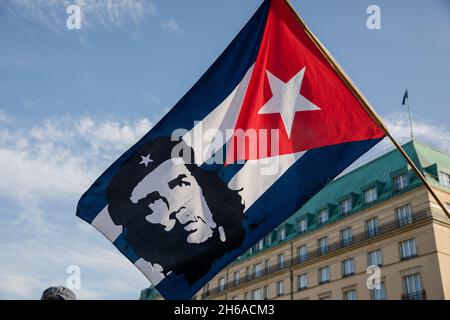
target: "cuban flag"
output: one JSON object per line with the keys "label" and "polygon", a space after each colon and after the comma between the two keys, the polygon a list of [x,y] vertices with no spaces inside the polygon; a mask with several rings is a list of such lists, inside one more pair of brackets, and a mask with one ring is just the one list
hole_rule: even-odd
{"label": "cuban flag", "polygon": [[353,162],[384,138],[385,134],[369,114],[309,36],[286,0],[266,0],[228,47],[192,88],[154,128],[109,167],[80,199],[76,215],[92,225],[113,243],[149,280],[165,299],[189,299],[219,272],[290,216]]}

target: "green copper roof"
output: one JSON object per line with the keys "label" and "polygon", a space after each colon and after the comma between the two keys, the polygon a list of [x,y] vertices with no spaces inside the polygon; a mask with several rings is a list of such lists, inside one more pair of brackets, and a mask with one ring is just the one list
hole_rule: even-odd
{"label": "green copper roof", "polygon": [[[373,187],[377,188],[378,194],[378,199],[370,205],[383,201],[395,195],[393,183],[394,177],[405,172],[409,179],[409,186],[402,191],[404,192],[418,186],[422,183],[410,169],[402,155],[395,149],[333,181],[317,194],[309,201],[293,216],[286,222],[293,223],[300,217],[310,214],[315,214],[318,210],[331,207],[331,216],[337,212],[339,201],[346,198],[351,197],[353,201],[353,211],[358,211],[369,206],[364,203],[364,191]],[[450,167],[450,155],[432,148],[415,140],[403,145],[403,148],[422,172],[427,176],[427,180],[444,188],[444,186],[440,185],[437,171],[442,170],[447,171]]]}
{"label": "green copper roof", "polygon": [[[297,231],[297,221],[306,218],[308,223],[308,232],[313,231],[321,227],[317,222],[317,213],[324,209],[328,209],[329,219],[326,224],[332,223],[348,215],[355,214],[364,209],[420,186],[422,183],[408,165],[398,150],[395,149],[389,152],[334,180],[312,198],[297,212],[279,226],[278,230],[284,226],[288,227],[286,241],[301,235]],[[450,173],[450,155],[414,140],[401,146],[411,158],[422,173],[424,173],[430,183],[439,188],[450,190],[439,183],[439,171]],[[400,191],[394,191],[394,177],[406,173],[409,182],[408,186]],[[339,204],[343,199],[352,199],[352,210],[343,216],[339,211]],[[377,191],[377,200],[369,204],[365,204],[364,191],[375,187]],[[271,235],[270,244],[265,243],[264,248],[276,245],[283,241],[279,241],[275,230]],[[248,253],[242,256],[240,260],[252,255]]]}
{"label": "green copper roof", "polygon": [[[407,173],[409,180],[409,189],[418,185],[420,182],[412,172],[408,172],[407,167],[407,163],[397,150],[394,150],[332,181],[309,201],[294,215],[287,222],[293,223],[300,217],[310,214],[316,214],[319,210],[327,208],[331,217],[338,215],[338,209],[339,201],[348,198],[352,198],[352,211],[358,211],[367,206],[364,202],[364,191],[373,187],[377,188],[378,194],[378,200],[375,202],[381,202],[392,196],[393,192],[393,178],[397,175]],[[417,165],[419,160],[414,143],[410,142],[403,146],[405,151]]]}
{"label": "green copper roof", "polygon": [[414,143],[422,169],[427,178],[434,186],[446,189],[443,185],[439,183],[439,171],[443,171],[450,175],[450,156],[443,152],[421,143],[414,141]]}
{"label": "green copper roof", "polygon": [[153,287],[150,287],[141,291],[140,300],[156,300],[160,295],[158,291]]}

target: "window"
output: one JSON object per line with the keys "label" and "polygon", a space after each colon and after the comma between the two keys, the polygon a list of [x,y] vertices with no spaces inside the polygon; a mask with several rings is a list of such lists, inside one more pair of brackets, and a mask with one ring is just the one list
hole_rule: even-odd
{"label": "window", "polygon": [[261,277],[263,273],[262,263],[259,263],[254,265],[254,271],[255,277]]}
{"label": "window", "polygon": [[355,263],[353,258],[349,258],[351,259],[344,260],[342,263],[342,276],[344,277],[348,277],[354,275],[355,271]]}
{"label": "window", "polygon": [[209,282],[203,289],[203,294],[204,296],[208,296],[209,294]]}
{"label": "window", "polygon": [[365,204],[369,204],[377,200],[378,197],[377,192],[377,188],[375,187],[369,189],[364,192],[364,196]]}
{"label": "window", "polygon": [[400,227],[402,227],[404,226],[412,223],[412,216],[410,203],[401,207],[395,209],[396,214],[396,218]]}
{"label": "window", "polygon": [[440,180],[441,184],[442,184],[447,187],[450,188],[450,174],[448,174],[444,172],[440,171],[439,177],[440,175]]}
{"label": "window", "polygon": [[419,273],[415,273],[417,274],[410,275],[403,278],[404,284],[405,296],[404,298],[408,300],[424,300],[425,298],[423,291],[421,282],[420,275]]}
{"label": "window", "polygon": [[270,268],[270,263],[269,259],[266,259],[265,262],[265,266],[264,264],[265,270],[265,272],[268,273]]}
{"label": "window", "polygon": [[280,230],[279,235],[279,240],[282,241],[286,239],[286,227],[282,227]]}
{"label": "window", "polygon": [[373,218],[371,219],[366,221],[366,228],[367,236],[368,238],[372,238],[379,234],[379,225],[378,218]]}
{"label": "window", "polygon": [[330,270],[328,266],[319,269],[319,284],[323,284],[329,282],[330,280]]}
{"label": "window", "polygon": [[250,278],[250,267],[246,267],[245,275],[247,282]]}
{"label": "window", "polygon": [[283,295],[284,295],[284,281],[282,280],[280,281],[278,281],[276,285],[276,293],[278,297],[279,297]]}
{"label": "window", "polygon": [[409,239],[411,240],[404,241],[400,243],[400,247],[401,259],[403,260],[412,258],[417,256],[416,246],[416,242],[415,239]]}
{"label": "window", "polygon": [[384,282],[380,282],[380,287],[378,288],[371,289],[371,299],[374,300],[386,300],[386,295]]}
{"label": "window", "polygon": [[406,173],[404,174],[394,177],[394,190],[396,191],[400,191],[402,190],[409,185],[409,182],[407,174]]}
{"label": "window", "polygon": [[350,227],[342,230],[341,231],[340,233],[341,237],[341,247],[345,247],[351,245],[352,243],[352,230]]}
{"label": "window", "polygon": [[307,245],[303,245],[297,248],[297,253],[298,261],[299,263],[304,262],[308,260],[308,256]]}
{"label": "window", "polygon": [[264,238],[266,238],[266,242],[265,240],[267,246],[271,246],[272,242],[272,233],[270,233]]}
{"label": "window", "polygon": [[318,240],[318,247],[317,252],[318,256],[326,254],[328,251],[328,237],[324,237]]}
{"label": "window", "polygon": [[263,298],[264,300],[268,300],[269,298],[269,286],[267,285],[265,286],[264,287],[263,294]]}
{"label": "window", "polygon": [[279,256],[278,254],[278,265],[280,269],[283,269],[285,266],[285,258],[284,254],[280,254]]}
{"label": "window", "polygon": [[329,219],[329,217],[328,210],[327,209],[320,211],[318,214],[318,224],[320,225],[326,223]]}
{"label": "window", "polygon": [[261,300],[261,291],[260,289],[256,289],[252,291],[252,300]]}
{"label": "window", "polygon": [[237,271],[235,272],[234,273],[234,283],[236,286],[240,284],[240,273],[241,272]]}
{"label": "window", "polygon": [[350,291],[345,291],[343,294],[343,299],[346,300],[357,300],[357,294],[356,290],[348,290]]}
{"label": "window", "polygon": [[225,278],[220,278],[219,281],[219,291],[221,292],[225,290]]}
{"label": "window", "polygon": [[262,250],[264,247],[265,239],[263,238],[264,239],[260,239],[257,245],[257,250]]}
{"label": "window", "polygon": [[306,273],[299,275],[297,278],[297,287],[299,291],[302,290],[306,289],[308,286],[308,277],[307,273]]}
{"label": "window", "polygon": [[244,295],[243,300],[248,300],[248,292],[245,292]]}
{"label": "window", "polygon": [[297,229],[298,233],[302,233],[307,231],[307,219],[306,218],[298,220],[297,225]]}
{"label": "window", "polygon": [[345,214],[351,211],[352,209],[352,200],[351,198],[347,198],[339,203],[340,212],[341,214]]}
{"label": "window", "polygon": [[368,253],[368,266],[382,266],[383,263],[382,258],[382,254],[381,250],[375,250]]}

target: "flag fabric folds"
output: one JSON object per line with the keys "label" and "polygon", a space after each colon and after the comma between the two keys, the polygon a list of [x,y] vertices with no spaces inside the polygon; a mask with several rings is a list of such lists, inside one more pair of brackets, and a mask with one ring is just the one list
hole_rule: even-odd
{"label": "flag fabric folds", "polygon": [[[384,134],[305,32],[295,15],[284,0],[266,0],[227,48],[185,96],[139,141],[110,166],[79,200],[77,215],[100,231],[142,272],[166,299],[189,299],[220,271],[243,254],[254,244],[290,216],[353,162],[384,138]],[[205,138],[206,132],[214,132],[214,139]]]}

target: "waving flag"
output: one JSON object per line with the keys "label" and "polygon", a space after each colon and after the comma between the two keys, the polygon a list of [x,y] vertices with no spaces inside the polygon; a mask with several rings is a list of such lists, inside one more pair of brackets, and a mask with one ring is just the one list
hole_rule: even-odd
{"label": "waving flag", "polygon": [[76,214],[102,232],[151,282],[166,299],[189,299],[216,274],[291,215],[354,161],[380,141],[385,135],[309,36],[285,0],[266,0],[225,51],[193,87],[158,124],[109,168],[82,197]]}
{"label": "waving flag", "polygon": [[402,104],[404,106],[409,98],[408,90],[406,88],[406,90],[403,97]]}

